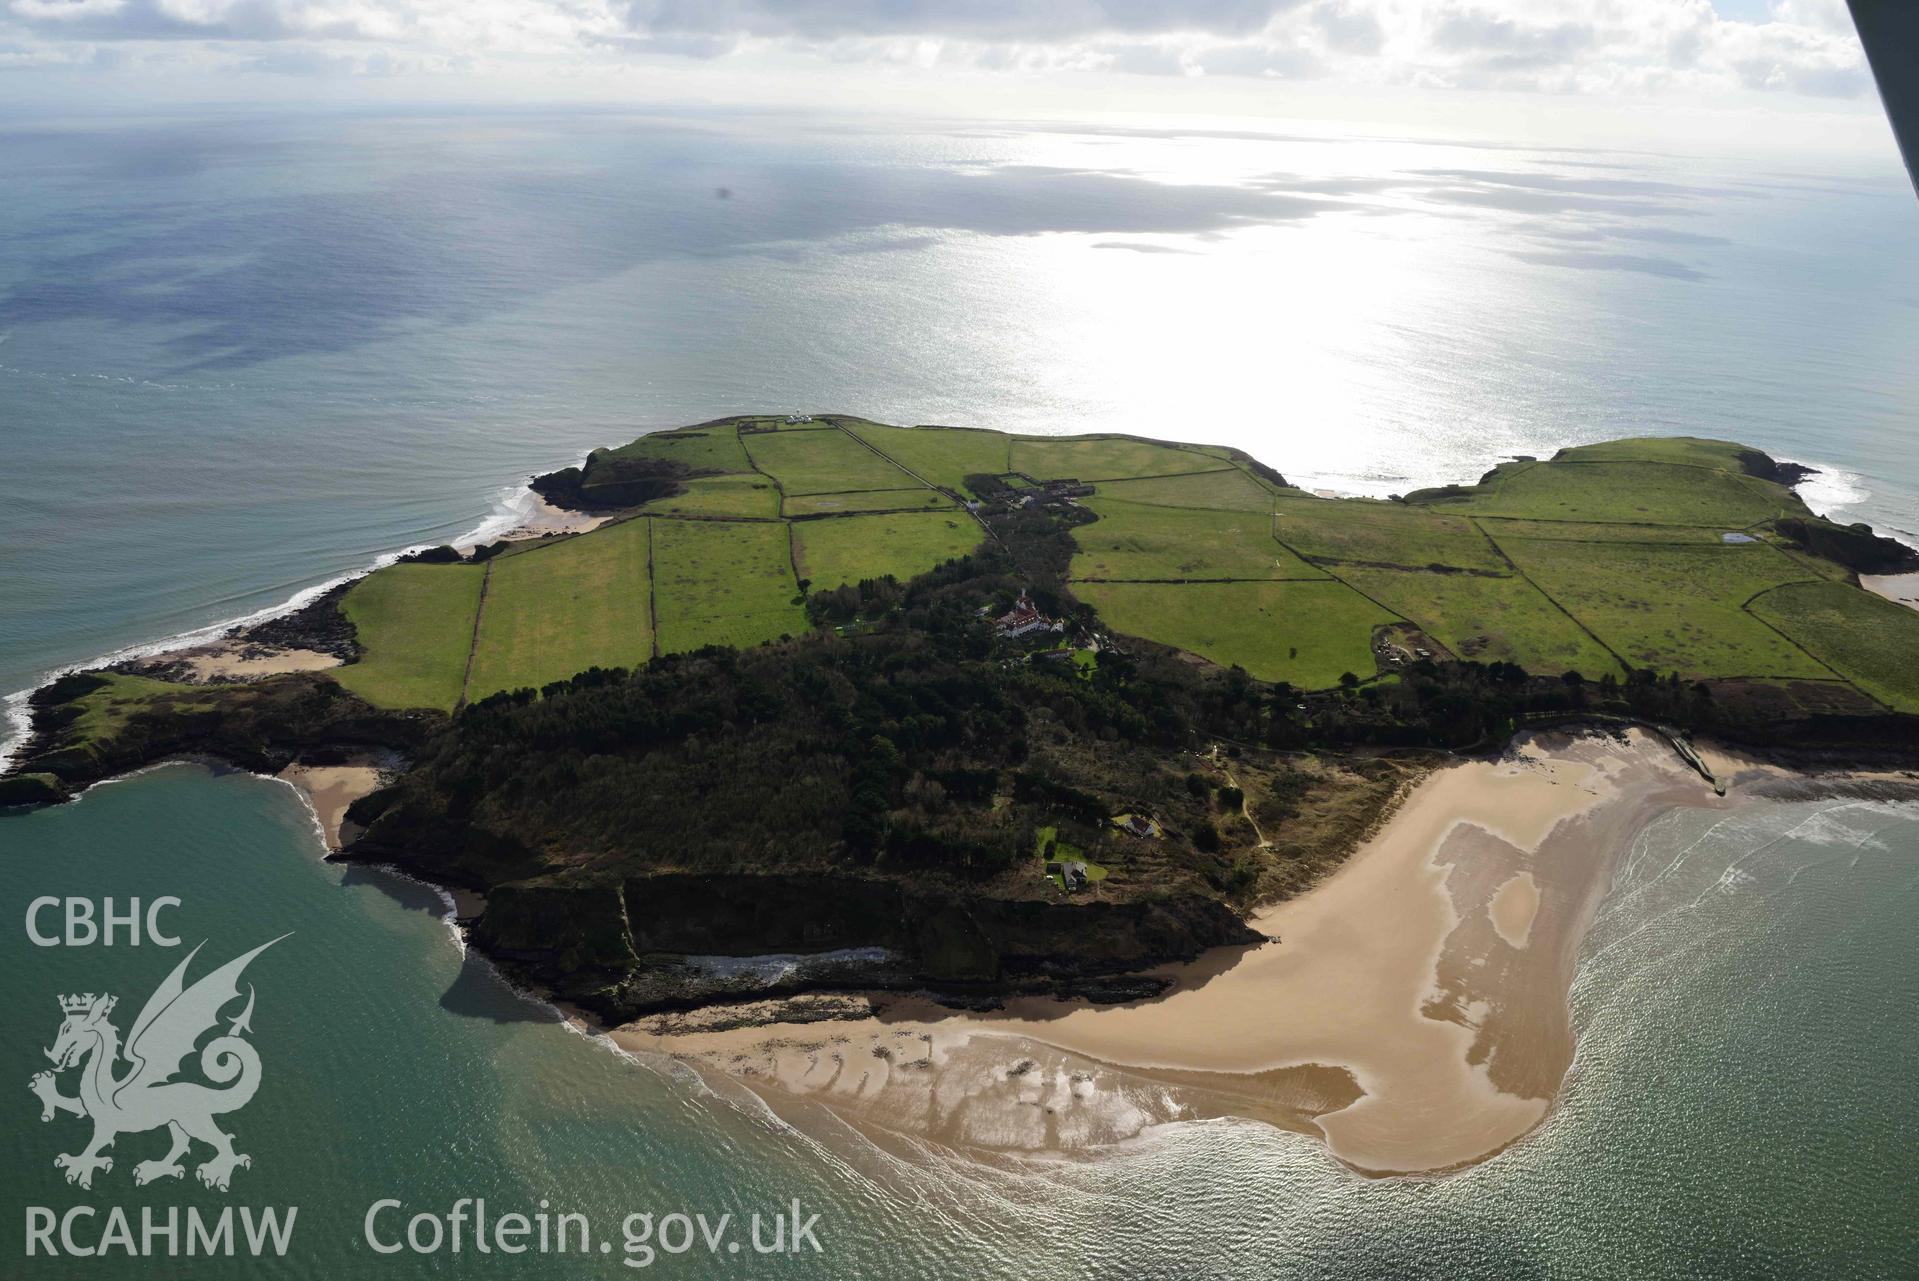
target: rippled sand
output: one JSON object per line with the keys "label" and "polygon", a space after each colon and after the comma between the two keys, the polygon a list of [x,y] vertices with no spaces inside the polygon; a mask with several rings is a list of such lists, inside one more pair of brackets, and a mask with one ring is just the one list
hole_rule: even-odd
{"label": "rippled sand", "polygon": [[1573,1054],[1566,1002],[1578,946],[1619,854],[1650,818],[1674,805],[1730,805],[1657,739],[1636,733],[1626,738],[1535,738],[1498,761],[1450,766],[1423,781],[1381,831],[1336,874],[1308,894],[1257,914],[1253,924],[1276,941],[1252,949],[1225,949],[1166,972],[1176,983],[1165,997],[1118,1007],[1023,998],[990,1015],[954,1015],[921,1000],[872,997],[870,1017],[662,1036],[636,1024],[613,1034],[628,1049],[669,1053],[744,1080],[772,1103],[821,1102],[851,1118],[958,1144],[1032,1151],[1071,1149],[1124,1139],[1166,1121],[1235,1114],[1318,1135],[1348,1165],[1374,1174],[1444,1169],[1478,1161],[1519,1139],[1545,1116]]}

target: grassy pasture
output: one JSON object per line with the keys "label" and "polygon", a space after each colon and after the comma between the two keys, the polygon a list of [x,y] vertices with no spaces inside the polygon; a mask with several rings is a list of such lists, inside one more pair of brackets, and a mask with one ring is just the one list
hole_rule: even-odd
{"label": "grassy pasture", "polygon": [[1273,493],[1244,470],[1235,467],[1222,470],[1137,480],[1102,482],[1097,488],[1097,495],[1131,503],[1163,506],[1268,513],[1273,510]]}
{"label": "grassy pasture", "polygon": [[760,469],[776,478],[787,495],[910,488],[916,484],[911,477],[845,432],[830,426],[815,429],[752,434],[743,438],[751,458]]}
{"label": "grassy pasture", "polygon": [[680,652],[711,644],[751,646],[788,634],[800,635],[810,629],[803,608],[793,601],[799,591],[791,571],[785,522],[758,523],[654,520],[653,525],[654,594],[661,652]]}
{"label": "grassy pasture", "polygon": [[1087,503],[1101,518],[1096,522],[1074,528],[1072,536],[1080,551],[1073,557],[1070,572],[1075,579],[1314,579],[1328,576],[1284,549],[1270,536],[1270,516],[1259,512],[1214,511],[1151,506],[1096,497]]}
{"label": "grassy pasture", "polygon": [[618,458],[670,460],[697,469],[725,472],[739,472],[751,469],[735,428],[729,424],[705,428],[651,433],[630,443],[607,452]]}
{"label": "grassy pasture", "polygon": [[1112,629],[1183,649],[1224,665],[1238,664],[1258,679],[1288,681],[1302,688],[1331,688],[1346,671],[1364,678],[1376,671],[1369,643],[1374,626],[1399,620],[1342,584],[1328,580],[1315,582],[1271,582],[1179,585],[1108,583],[1076,585],[1075,593],[1094,606]]}
{"label": "grassy pasture", "polygon": [[1428,504],[1445,512],[1551,520],[1649,524],[1712,525],[1731,531],[1784,514],[1803,514],[1804,506],[1785,487],[1724,471],[1647,462],[1621,462],[1502,464],[1491,482],[1467,496],[1439,500]]}
{"label": "grassy pasture", "polygon": [[1725,546],[1722,534],[1741,531],[1707,526],[1647,525],[1623,523],[1540,521],[1484,517],[1479,519],[1482,527],[1496,542],[1508,538],[1531,538],[1568,541],[1685,544]]}
{"label": "grassy pasture", "polygon": [[1637,461],[1699,467],[1709,467],[1743,473],[1739,455],[1747,449],[1735,442],[1693,437],[1635,437],[1565,448],[1554,454],[1554,461]]}
{"label": "grassy pasture", "polygon": [[903,509],[957,509],[953,501],[937,491],[924,488],[790,496],[782,502],[783,514],[789,516],[869,511],[889,511]]}
{"label": "grassy pasture", "polygon": [[1459,568],[1504,570],[1504,563],[1493,546],[1469,521],[1416,506],[1354,499],[1324,499],[1286,494],[1278,497],[1275,526],[1279,539],[1305,556],[1415,568],[1438,564]]}
{"label": "grassy pasture", "polygon": [[1009,471],[1011,438],[1002,432],[952,428],[930,427],[904,428],[862,422],[848,422],[849,429],[897,462],[931,483],[964,492],[964,477],[970,474],[999,474]]}
{"label": "grassy pasture", "polygon": [[1770,546],[1602,545],[1509,538],[1500,544],[1535,583],[1633,666],[1677,671],[1688,677],[1762,676],[1829,678],[1833,673],[1741,608],[1754,594],[1805,575],[1800,568]]}
{"label": "grassy pasture", "polygon": [[1114,437],[1018,437],[1012,438],[1011,469],[1042,479],[1073,478],[1088,481],[1123,479],[1219,469],[1218,457],[1168,444]]}
{"label": "grassy pasture", "polygon": [[1621,674],[1618,662],[1526,580],[1516,576],[1490,577],[1481,575],[1341,566],[1339,577],[1370,597],[1407,617],[1464,660],[1513,662],[1537,674],[1557,674],[1573,669],[1593,679],[1606,673]]}
{"label": "grassy pasture", "polygon": [[365,652],[358,661],[332,671],[339,683],[376,706],[396,708],[433,708],[450,712],[461,695],[480,599],[485,566],[402,564],[382,568],[353,586],[341,601],[341,609],[354,626]]}
{"label": "grassy pasture", "polygon": [[955,557],[966,555],[986,537],[972,517],[958,511],[870,515],[797,522],[793,523],[794,555],[802,577],[808,578],[814,591],[892,574],[902,582]]}
{"label": "grassy pasture", "polygon": [[685,481],[683,493],[647,503],[640,509],[648,514],[671,515],[756,517],[771,519],[779,515],[780,493],[771,481],[756,473],[747,473],[695,478]]}
{"label": "grassy pasture", "polygon": [[1919,613],[1844,582],[1790,583],[1756,598],[1750,610],[1773,625],[1880,701],[1905,712],[1919,713]]}
{"label": "grassy pasture", "polygon": [[652,646],[647,565],[648,521],[635,519],[577,538],[543,545],[523,554],[496,559],[492,564],[466,695],[470,702],[502,690],[541,686],[592,667],[637,667],[650,659]]}

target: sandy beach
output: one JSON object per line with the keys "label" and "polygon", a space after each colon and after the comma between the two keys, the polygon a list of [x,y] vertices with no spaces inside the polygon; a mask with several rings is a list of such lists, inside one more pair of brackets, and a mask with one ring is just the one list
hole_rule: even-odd
{"label": "sandy beach", "polygon": [[379,784],[380,770],[372,764],[313,766],[295,763],[278,773],[278,778],[293,785],[305,795],[321,826],[329,852],[342,848],[342,834],[346,810],[356,799],[373,791]]}
{"label": "sandy beach", "polygon": [[1919,611],[1919,572],[1893,575],[1859,575],[1860,584],[1867,589],[1896,602]]}
{"label": "sandy beach", "polygon": [[[1656,737],[1635,731],[1624,739],[1551,737],[1524,741],[1499,761],[1452,765],[1422,782],[1373,840],[1313,891],[1254,915],[1253,925],[1277,941],[1162,970],[1175,981],[1165,997],[1119,1007],[1023,998],[992,1014],[950,1014],[917,998],[847,997],[821,1021],[701,1030],[683,1018],[643,1020],[611,1033],[627,1049],[672,1055],[746,1083],[777,1109],[824,1105],[854,1121],[984,1149],[1065,1150],[1124,1139],[1165,1121],[1246,1116],[1322,1137],[1333,1153],[1359,1171],[1383,1174],[1448,1169],[1483,1159],[1522,1137],[1546,1115],[1573,1054],[1567,999],[1579,944],[1617,858],[1647,821],[1674,805],[1730,806]],[[1758,777],[1749,763],[1721,754],[1713,762],[1723,781]]]}
{"label": "sandy beach", "polygon": [[[546,537],[550,535],[590,532],[605,523],[611,517],[572,511],[555,506],[536,493],[526,490],[517,496],[516,504],[524,509],[524,518],[503,533],[485,541],[518,541]],[[477,544],[468,544],[459,548],[463,553],[472,551]]]}

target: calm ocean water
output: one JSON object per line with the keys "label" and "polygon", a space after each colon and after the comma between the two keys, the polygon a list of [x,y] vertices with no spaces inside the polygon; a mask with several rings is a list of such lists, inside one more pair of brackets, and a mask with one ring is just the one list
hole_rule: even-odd
{"label": "calm ocean water", "polygon": [[[643,430],[738,410],[800,408],[1042,431],[1121,430],[1240,444],[1303,483],[1374,494],[1475,475],[1500,456],[1633,431],[1729,435],[1825,468],[1813,505],[1907,534],[1918,530],[1919,208],[1896,162],[1836,173],[1798,156],[1751,161],[1298,135],[823,124],[734,115],[573,114],[27,123],[0,132],[0,689],[24,689],[52,669],[264,608],[388,552],[499,522],[524,475]],[[1348,1175],[1311,1142],[1244,1123],[1180,1126],[1082,1161],[982,1163],[821,1127],[802,1133],[677,1071],[627,1061],[564,1031],[461,959],[424,889],[323,865],[305,810],[277,783],[174,766],[95,790],[73,807],[0,819],[0,914],[16,923],[37,894],[179,894],[182,932],[219,958],[293,928],[255,967],[270,1083],[233,1125],[256,1158],[239,1201],[302,1206],[294,1257],[224,1275],[411,1276],[431,1269],[359,1245],[358,1216],[382,1195],[440,1208],[459,1195],[585,1211],[608,1225],[628,1210],[753,1211],[798,1197],[820,1220],[826,1253],[777,1270],[817,1276],[1899,1276],[1919,1251],[1910,1190],[1919,1180],[1919,971],[1908,924],[1919,914],[1919,816],[1836,800],[1665,820],[1647,835],[1607,900],[1575,993],[1580,1053],[1563,1105],[1531,1140],[1460,1176],[1371,1182]],[[54,992],[111,988],[134,1002],[171,967],[171,952],[28,949],[9,926],[0,983],[18,1025],[5,1041],[0,1255],[15,1274],[23,1205],[225,1203],[193,1188],[78,1194],[50,1166],[76,1123],[42,1127],[24,1084],[59,1021]],[[657,1266],[679,1276],[763,1274],[695,1253]],[[500,1275],[582,1275],[580,1267],[491,1259]]]}

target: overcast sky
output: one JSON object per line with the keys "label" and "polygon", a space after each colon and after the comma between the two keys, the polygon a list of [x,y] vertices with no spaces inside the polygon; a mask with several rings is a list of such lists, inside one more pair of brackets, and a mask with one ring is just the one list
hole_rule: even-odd
{"label": "overcast sky", "polygon": [[1342,115],[1413,122],[1497,100],[1510,118],[1515,94],[1533,96],[1541,120],[1601,112],[1646,134],[1779,115],[1814,141],[1826,130],[1877,146],[1884,128],[1843,0],[967,0],[943,4],[928,0],[0,0],[0,99],[13,104],[158,100],[434,97],[455,100],[561,97],[768,104],[804,101],[858,108],[897,102],[943,110],[1176,110],[1224,115],[1299,113],[1306,102]]}

